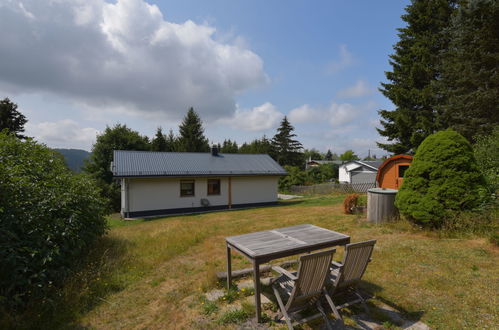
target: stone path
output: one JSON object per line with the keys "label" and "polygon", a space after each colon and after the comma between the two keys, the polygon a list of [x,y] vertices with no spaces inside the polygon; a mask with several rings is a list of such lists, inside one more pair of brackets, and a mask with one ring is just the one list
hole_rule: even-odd
{"label": "stone path", "polygon": [[[404,318],[404,314],[390,306],[372,297],[371,301],[375,303],[376,307],[369,307],[369,315],[364,312],[349,317],[355,324],[350,324],[342,328],[336,320],[330,320],[335,329],[362,329],[366,330],[370,329],[377,330],[385,329],[383,322],[379,320],[379,315],[383,314],[385,319],[390,320],[390,324],[394,326],[398,329],[413,330],[427,330],[431,329],[427,325],[420,321],[412,321]],[[260,324],[256,323],[255,317],[235,326],[238,329],[269,329],[268,323]],[[223,307],[221,311],[235,310],[241,307],[241,303],[244,301],[254,305],[254,296],[252,295],[237,300],[230,304]],[[206,298],[211,301],[215,302],[224,295],[225,289],[216,289],[206,293]],[[244,278],[236,283],[239,290],[253,290],[253,279]],[[262,305],[272,303],[273,297],[268,297],[263,294],[261,295]],[[266,308],[264,311],[272,319],[278,314]],[[264,284],[268,285],[270,278],[261,279]],[[318,329],[327,329],[325,325],[321,325]],[[377,319],[370,315],[378,315]]]}
{"label": "stone path", "polygon": [[285,200],[293,199],[298,198],[300,198],[304,196],[292,195],[282,194],[278,194],[278,199]]}

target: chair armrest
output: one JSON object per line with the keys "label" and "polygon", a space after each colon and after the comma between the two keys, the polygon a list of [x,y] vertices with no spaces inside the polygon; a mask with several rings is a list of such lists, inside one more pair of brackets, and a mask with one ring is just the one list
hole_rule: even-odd
{"label": "chair armrest", "polygon": [[272,266],[272,270],[273,270],[288,277],[289,278],[294,281],[297,280],[297,277],[288,271],[279,266]]}
{"label": "chair armrest", "polygon": [[335,261],[332,261],[331,263],[333,267],[339,268],[343,267],[343,264],[339,263]]}

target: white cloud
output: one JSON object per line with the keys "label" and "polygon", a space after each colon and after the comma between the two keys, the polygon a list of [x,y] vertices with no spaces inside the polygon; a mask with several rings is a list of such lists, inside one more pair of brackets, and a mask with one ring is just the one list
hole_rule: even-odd
{"label": "white cloud", "polygon": [[374,92],[373,91],[368,85],[366,81],[362,80],[358,80],[353,86],[340,90],[337,94],[337,97],[342,98],[357,98],[366,96],[370,95]]}
{"label": "white cloud", "polygon": [[347,68],[354,64],[355,61],[353,56],[348,50],[346,45],[343,44],[339,46],[339,58],[328,63],[326,70],[328,74],[334,74]]}
{"label": "white cloud", "polygon": [[246,131],[263,131],[277,127],[280,121],[285,115],[277,110],[277,108],[272,104],[266,101],[266,103],[248,110],[237,109],[235,113],[232,117],[219,120],[219,123],[228,125],[232,128],[239,129]]}
{"label": "white cloud", "polygon": [[346,103],[340,104],[332,103],[328,110],[329,117],[329,121],[332,127],[336,127],[345,126],[355,121],[359,121],[361,118],[360,116],[362,111],[360,107],[356,107],[350,104]]}
{"label": "white cloud", "polygon": [[92,145],[95,141],[96,137],[99,132],[97,129],[89,127],[80,127],[78,123],[70,119],[65,119],[55,122],[42,122],[37,124],[33,124],[29,122],[25,125],[26,131],[26,135],[33,137],[38,141],[45,143],[51,147],[70,148],[79,148],[87,150],[90,150]]}
{"label": "white cloud", "polygon": [[313,108],[306,104],[290,111],[289,118],[292,123],[322,123],[327,122],[334,128],[344,127],[349,126],[353,123],[364,120],[363,113],[369,108],[362,105],[358,106],[347,103],[342,103],[340,104],[333,102],[326,108],[317,107],[319,108]]}
{"label": "white cloud", "polygon": [[207,120],[226,117],[235,111],[235,96],[246,90],[266,83],[269,79],[264,72],[262,59],[249,49],[239,36],[224,42],[215,39],[216,28],[205,24],[198,24],[189,20],[180,24],[167,21],[157,6],[141,0],[120,0],[110,3],[103,0],[70,0],[48,1],[28,0],[17,6],[15,1],[0,5],[0,39],[2,43],[0,50],[0,86],[8,92],[41,92],[65,96],[77,102],[82,102],[95,109],[124,108],[139,114],[159,113],[166,119],[177,120],[183,116],[187,108],[192,106]]}
{"label": "white cloud", "polygon": [[295,123],[300,123],[317,122],[323,119],[324,113],[317,109],[313,108],[306,104],[291,110],[288,115],[290,122]]}

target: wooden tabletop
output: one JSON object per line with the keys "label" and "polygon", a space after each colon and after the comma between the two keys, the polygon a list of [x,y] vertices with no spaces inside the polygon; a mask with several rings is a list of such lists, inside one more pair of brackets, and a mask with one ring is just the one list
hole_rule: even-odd
{"label": "wooden tabletop", "polygon": [[331,246],[348,244],[350,240],[349,236],[310,224],[287,227],[229,237],[225,238],[228,244],[253,259],[272,259],[291,255]]}

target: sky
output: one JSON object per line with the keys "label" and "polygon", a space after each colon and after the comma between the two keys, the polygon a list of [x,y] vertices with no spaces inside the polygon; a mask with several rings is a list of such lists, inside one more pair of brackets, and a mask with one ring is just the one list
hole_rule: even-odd
{"label": "sky", "polygon": [[376,142],[386,141],[377,132],[380,109],[392,110],[394,105],[379,92],[380,83],[386,81],[384,71],[390,71],[389,57],[397,40],[397,29],[405,25],[400,17],[409,1],[319,1],[219,0],[203,1],[117,0],[113,1],[95,0],[0,0],[0,98],[9,97],[27,118],[26,134],[54,148],[74,148],[90,150],[96,138],[106,127],[120,123],[152,138],[158,127],[176,132],[189,107],[193,106],[203,120],[205,134],[211,143],[221,143],[225,139],[234,140],[241,144],[263,136],[272,137],[283,118],[287,116],[304,148],[340,153],[352,148],[360,157],[370,153],[380,156],[388,153],[377,148]]}

